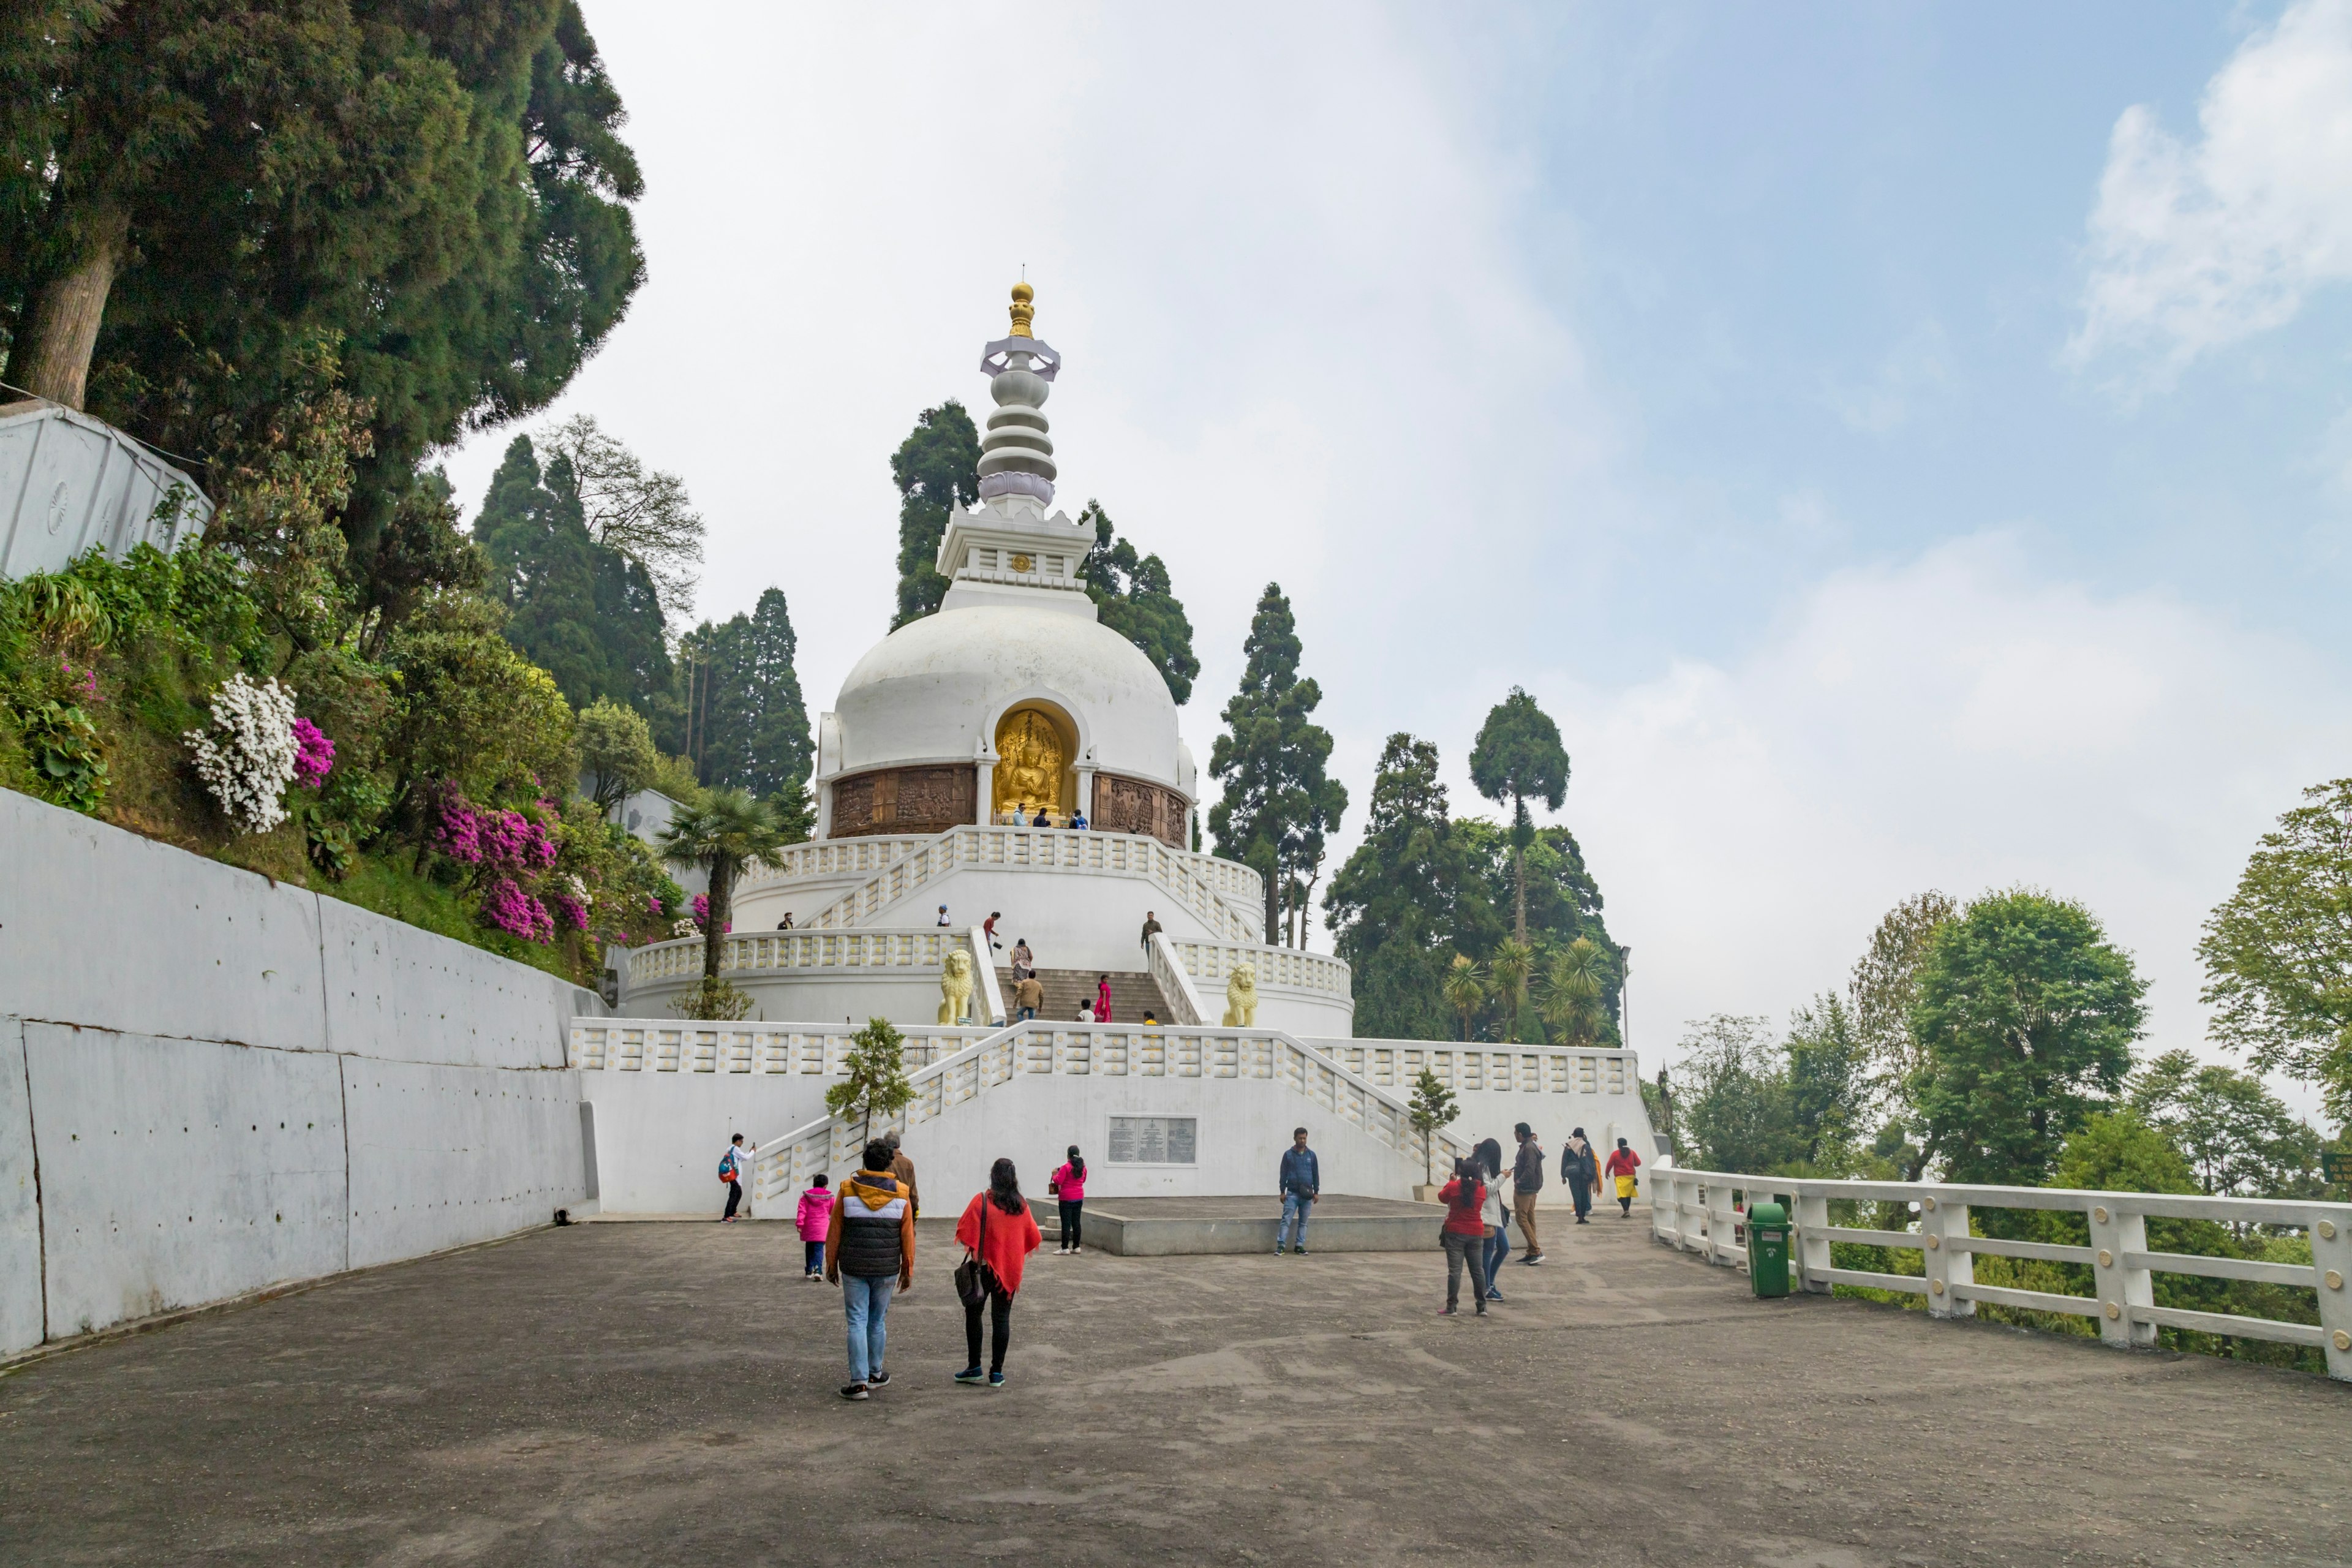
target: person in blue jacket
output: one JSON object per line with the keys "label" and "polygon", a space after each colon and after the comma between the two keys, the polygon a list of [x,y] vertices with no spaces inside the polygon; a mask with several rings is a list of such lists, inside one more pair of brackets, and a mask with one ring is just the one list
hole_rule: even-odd
{"label": "person in blue jacket", "polygon": [[1314,1152],[1308,1148],[1308,1130],[1303,1126],[1295,1129],[1293,1144],[1282,1155],[1278,1175],[1278,1188],[1284,1207],[1277,1232],[1276,1256],[1282,1255],[1287,1244],[1298,1255],[1306,1255],[1304,1234],[1312,1205],[1319,1200],[1319,1163]]}

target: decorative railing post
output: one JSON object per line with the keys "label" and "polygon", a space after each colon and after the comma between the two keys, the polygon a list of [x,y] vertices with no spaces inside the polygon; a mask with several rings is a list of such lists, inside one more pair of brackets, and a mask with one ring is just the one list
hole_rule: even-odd
{"label": "decorative railing post", "polygon": [[2125,1255],[2147,1251],[2145,1219],[2138,1212],[2126,1212],[2110,1194],[2091,1205],[2088,1214],[2100,1310],[2097,1321],[2102,1339],[2112,1344],[2147,1346],[2156,1343],[2157,1324],[2139,1321],[2131,1309],[2153,1306],[2152,1275],[2147,1268],[2134,1265]]}
{"label": "decorative railing post", "polygon": [[2326,1336],[2323,1348],[2331,1376],[2352,1382],[2352,1227],[2324,1217],[2308,1230],[2317,1280],[2318,1315]]}
{"label": "decorative railing post", "polygon": [[1976,1303],[1954,1289],[1973,1285],[1972,1254],[1965,1247],[1948,1245],[1955,1237],[1965,1243],[1969,1235],[1968,1205],[1928,1194],[1920,1199],[1920,1233],[1929,1314],[1939,1318],[1974,1316]]}
{"label": "decorative railing post", "polygon": [[1831,1294],[1833,1289],[1826,1275],[1832,1265],[1832,1238],[1825,1233],[1829,1225],[1829,1199],[1824,1195],[1799,1194],[1795,1199],[1798,1287],[1808,1293]]}

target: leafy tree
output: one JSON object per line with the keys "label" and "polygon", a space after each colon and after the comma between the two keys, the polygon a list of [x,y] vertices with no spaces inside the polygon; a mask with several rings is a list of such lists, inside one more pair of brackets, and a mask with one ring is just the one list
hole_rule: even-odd
{"label": "leafy tree", "polygon": [[1364,839],[1336,875],[1324,902],[1339,954],[1351,964],[1358,1034],[1376,1037],[1437,1039],[1448,1033],[1444,953],[1458,950],[1464,904],[1484,910],[1470,858],[1450,818],[1435,746],[1401,731],[1389,737],[1378,763]]}
{"label": "leafy tree", "polygon": [[740,614],[717,626],[706,622],[685,640],[689,706],[675,739],[682,751],[691,748],[700,781],[712,787],[740,788],[778,803],[787,815],[806,814],[814,747],[795,666],[796,640],[783,593],[772,587],[762,593],[751,615]]}
{"label": "leafy tree", "polygon": [[1979,898],[1936,931],[1920,971],[1913,1026],[1927,1054],[1916,1096],[1928,1151],[1943,1161],[1950,1181],[2037,1185],[2047,1175],[2066,1137],[2094,1111],[2108,1107],[2130,1067],[2132,1044],[2142,1033],[2144,989],[2128,955],[2109,944],[2097,921],[2081,905],[2021,889]]}
{"label": "leafy tree", "polygon": [[1484,968],[1467,955],[1457,953],[1443,975],[1441,989],[1447,1005],[1454,1008],[1461,1017],[1460,1039],[1466,1043],[1471,1037],[1471,1021],[1487,998],[1487,973]]}
{"label": "leafy tree", "polygon": [[[1958,911],[1957,902],[1940,891],[1929,890],[1905,900],[1883,917],[1849,980],[1848,1002],[1853,1027],[1872,1056],[1874,1092],[1881,1102],[1911,1110],[1909,1096],[1921,1079],[1927,1055],[1913,1028],[1913,1012],[1917,997],[1919,970],[1934,935]],[[1906,1179],[1917,1180],[1919,1173],[1914,1169]]]}
{"label": "leafy tree", "polygon": [[393,772],[387,824],[423,827],[415,812],[424,784],[446,779],[477,803],[526,802],[566,788],[578,773],[572,714],[551,677],[520,655],[498,632],[501,613],[495,604],[468,596],[444,595],[425,604],[390,642],[387,657],[398,685],[383,750]]}
{"label": "leafy tree", "polygon": [[1323,859],[1326,835],[1337,828],[1347,806],[1346,788],[1325,772],[1332,743],[1330,734],[1309,719],[1321,699],[1318,683],[1297,675],[1301,649],[1289,604],[1277,584],[1269,583],[1259,602],[1244,647],[1246,664],[1238,690],[1221,714],[1228,729],[1213,745],[1210,771],[1225,784],[1223,797],[1211,810],[1209,826],[1223,856],[1257,867],[1265,881],[1265,939],[1275,942],[1280,930],[1278,903],[1286,873],[1304,872],[1311,885]]}
{"label": "leafy tree", "polygon": [[1531,945],[1513,936],[1496,943],[1487,966],[1494,982],[1495,993],[1506,1009],[1505,1041],[1515,1042],[1523,1039],[1530,980],[1535,971],[1536,954]]}
{"label": "leafy tree", "polygon": [[1097,538],[1083,564],[1081,573],[1102,623],[1142,650],[1161,674],[1179,706],[1188,701],[1201,667],[1192,647],[1192,627],[1180,601],[1173,596],[1169,572],[1156,554],[1139,559],[1133,544],[1114,536],[1114,525],[1097,500],[1089,500],[1079,521],[1092,524]]}
{"label": "leafy tree", "polygon": [[2210,1029],[2216,1038],[2248,1052],[2256,1072],[2281,1070],[2322,1087],[2331,1115],[2352,1121],[2352,778],[2342,778],[2304,791],[2305,805],[2284,814],[2251,857],[2233,894],[2209,917],[2199,950],[2209,977],[2202,998],[2216,1008]]}
{"label": "leafy tree", "polygon": [[1590,1047],[1605,1042],[1612,1032],[1605,1001],[1615,967],[1611,955],[1591,939],[1580,936],[1553,953],[1543,970],[1541,1016],[1556,1044]]}
{"label": "leafy tree", "polygon": [[1453,1121],[1458,1110],[1457,1097],[1424,1065],[1415,1079],[1408,1109],[1410,1121],[1424,1144],[1425,1184],[1434,1185],[1433,1163],[1436,1132]]}
{"label": "leafy tree", "polygon": [[656,842],[660,854],[671,864],[698,866],[709,875],[708,910],[705,918],[704,976],[708,982],[718,980],[724,937],[731,921],[731,899],[734,884],[742,870],[762,864],[787,842],[772,807],[740,790],[719,790],[676,816]]}
{"label": "leafy tree", "polygon": [[1682,1082],[1679,1120],[1693,1147],[1694,1163],[1703,1168],[1740,1173],[1774,1174],[1807,1157],[1808,1143],[1797,1121],[1785,1059],[1772,1047],[1764,1017],[1715,1015],[1695,1025],[1680,1043]]}
{"label": "leafy tree", "polygon": [[677,475],[648,469],[635,454],[583,413],[542,433],[539,446],[569,463],[583,524],[593,542],[644,567],[664,608],[675,616],[692,604],[703,552],[705,521],[693,509],[682,479]]}
{"label": "leafy tree", "polygon": [[1525,852],[1536,835],[1528,802],[1538,799],[1551,812],[1559,810],[1569,781],[1570,763],[1557,725],[1525,690],[1517,687],[1489,712],[1470,755],[1471,780],[1483,795],[1498,802],[1509,800],[1513,814],[1509,828],[1516,876],[1514,936],[1521,944],[1528,942]]}
{"label": "leafy tree", "polygon": [[1791,1114],[1805,1145],[1804,1160],[1817,1166],[1832,1162],[1845,1163],[1839,1156],[1861,1144],[1872,1098],[1870,1049],[1855,1027],[1851,1008],[1832,992],[1793,1012],[1785,1046]]}
{"label": "leafy tree", "polygon": [[351,0],[163,0],[139,5],[51,5],[41,48],[26,52],[22,32],[0,34],[10,79],[37,85],[40,111],[7,114],[5,134],[19,155],[0,176],[0,309],[13,339],[7,379],[110,418],[168,448],[209,460],[263,431],[312,343],[339,339],[349,393],[372,409],[371,447],[339,516],[362,601],[369,601],[386,529],[410,499],[418,457],[471,428],[524,415],[553,398],[617,321],[644,272],[626,207],[642,188],[635,160],[617,135],[623,110],[572,0],[517,0],[493,6],[361,5]]}
{"label": "leafy tree", "polygon": [[634,710],[602,699],[578,713],[577,732],[583,770],[590,782],[591,797],[600,812],[609,812],[629,795],[651,784],[660,764],[646,719]]}
{"label": "leafy tree", "polygon": [[961,403],[950,398],[939,406],[922,410],[912,431],[891,458],[891,473],[900,493],[898,610],[891,623],[892,630],[938,610],[949,582],[937,569],[937,557],[950,510],[976,504],[981,437]]}
{"label": "leafy tree", "polygon": [[2256,1079],[2220,1065],[2200,1063],[2191,1052],[2176,1048],[2141,1066],[2127,1084],[2126,1105],[2140,1121],[2166,1135],[2195,1169],[2200,1187],[2208,1194],[2275,1197],[2319,1195],[2317,1167],[2322,1141]]}
{"label": "leafy tree", "polygon": [[870,1139],[874,1117],[893,1115],[913,1100],[914,1094],[903,1064],[903,1035],[886,1018],[875,1016],[852,1037],[852,1046],[844,1058],[845,1080],[826,1089],[825,1105],[830,1114],[845,1119],[856,1118],[861,1124],[860,1140]]}
{"label": "leafy tree", "polygon": [[[1513,909],[1519,887],[1517,869],[1524,864],[1529,942],[1538,977],[1546,976],[1557,952],[1580,938],[1612,956],[1601,999],[1606,1021],[1598,1038],[1616,1042],[1622,979],[1614,957],[1618,950],[1601,914],[1602,897],[1586,868],[1574,836],[1564,826],[1540,827],[1522,858],[1515,857],[1507,828],[1475,816],[1454,825],[1474,868],[1475,892],[1457,905],[1457,942],[1461,951],[1489,960],[1511,930],[1505,911]],[[1521,1007],[1516,994],[1509,999],[1510,1014],[1503,1015],[1504,998],[1496,996],[1495,1037],[1512,1031],[1521,1039],[1543,1039],[1546,1022],[1540,1010]]]}

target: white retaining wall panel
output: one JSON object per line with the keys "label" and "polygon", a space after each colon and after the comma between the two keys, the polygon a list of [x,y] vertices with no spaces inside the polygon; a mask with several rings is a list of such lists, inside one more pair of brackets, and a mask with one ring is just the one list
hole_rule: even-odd
{"label": "white retaining wall panel", "polygon": [[387,1059],[501,1068],[562,1068],[570,1021],[575,1014],[603,1012],[593,993],[450,938],[391,921],[328,896],[319,900],[327,1045],[336,1051]]}
{"label": "white retaining wall panel", "polygon": [[34,1123],[39,1142],[48,1336],[55,1338],[346,1268],[341,1093],[337,1061],[320,1055],[27,1022],[23,1027]]}
{"label": "white retaining wall panel", "polygon": [[717,1165],[733,1133],[741,1131],[751,1143],[793,1131],[824,1116],[824,1092],[845,1079],[835,1075],[593,1071],[578,1074],[582,1098],[594,1105],[601,1213],[689,1213],[724,1209],[724,1189],[717,1178]]}
{"label": "white retaining wall panel", "polygon": [[314,1048],[322,1043],[319,907],[315,894],[218,864],[10,791],[0,789],[0,839],[7,868],[0,878],[0,1012],[28,1018],[76,1023],[130,1033],[228,1041],[290,1048]]}
{"label": "white retaining wall panel", "polygon": [[554,1208],[579,1205],[586,1194],[579,1114],[579,1074],[566,1070],[533,1072],[343,1058],[340,1059],[349,1135],[349,1268],[362,1268],[488,1239],[550,1220]]}
{"label": "white retaining wall panel", "polygon": [[40,1231],[29,1094],[20,1020],[0,1017],[0,1356],[41,1343],[44,1331]]}

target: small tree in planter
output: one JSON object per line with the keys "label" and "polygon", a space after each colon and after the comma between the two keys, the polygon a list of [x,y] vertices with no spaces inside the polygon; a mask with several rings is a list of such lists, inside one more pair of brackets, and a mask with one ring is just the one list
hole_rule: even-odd
{"label": "small tree in planter", "polygon": [[871,1137],[871,1122],[876,1115],[888,1115],[904,1108],[915,1097],[902,1061],[903,1035],[887,1019],[877,1016],[853,1037],[853,1044],[843,1063],[847,1079],[825,1091],[827,1111],[843,1118],[856,1117],[861,1121],[861,1142]]}
{"label": "small tree in planter", "polygon": [[1431,1068],[1423,1067],[1415,1081],[1408,1110],[1412,1124],[1420,1133],[1423,1142],[1426,1185],[1435,1187],[1433,1173],[1434,1133],[1452,1121],[1459,1107],[1455,1095],[1443,1084]]}

